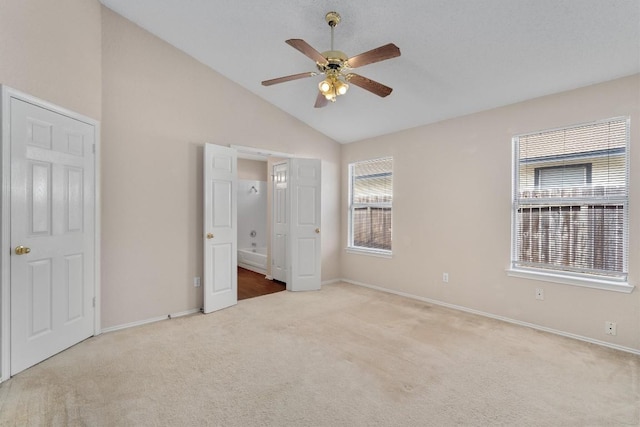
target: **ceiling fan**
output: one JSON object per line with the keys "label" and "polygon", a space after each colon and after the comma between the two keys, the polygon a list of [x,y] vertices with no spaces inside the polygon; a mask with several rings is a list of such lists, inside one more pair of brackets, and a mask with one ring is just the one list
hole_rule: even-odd
{"label": "ceiling fan", "polygon": [[302,39],[290,39],[285,42],[316,62],[319,72],[306,72],[262,81],[262,85],[267,86],[323,74],[326,78],[318,84],[319,92],[315,104],[315,108],[325,107],[329,101],[335,102],[337,97],[346,93],[349,87],[348,82],[367,90],[381,97],[386,97],[392,92],[392,88],[357,74],[350,72],[351,69],[400,56],[400,49],[392,43],[387,44],[352,57],[348,57],[344,52],[333,49],[334,29],[341,20],[340,15],[336,12],[330,12],[325,15],[325,20],[331,28],[331,50],[320,53]]}

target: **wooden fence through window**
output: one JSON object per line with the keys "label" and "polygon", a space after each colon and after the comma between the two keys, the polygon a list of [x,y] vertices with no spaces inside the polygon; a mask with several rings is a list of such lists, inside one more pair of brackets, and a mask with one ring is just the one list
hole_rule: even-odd
{"label": "wooden fence through window", "polygon": [[613,272],[623,272],[624,246],[624,206],[616,204],[600,205],[592,204],[582,205],[522,207],[518,211],[518,261],[525,263],[542,264],[565,267],[570,270],[599,270]]}

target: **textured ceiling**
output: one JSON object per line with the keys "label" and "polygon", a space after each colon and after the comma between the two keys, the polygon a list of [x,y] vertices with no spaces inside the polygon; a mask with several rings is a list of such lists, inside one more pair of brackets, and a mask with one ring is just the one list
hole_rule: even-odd
{"label": "textured ceiling", "polygon": [[[273,0],[266,2],[238,0],[100,0],[103,4],[259,96],[338,142],[345,143],[364,139],[549,94],[584,86],[640,72],[640,0],[412,0],[393,2],[378,0],[325,1],[311,0]],[[381,98],[353,85],[347,94],[322,109],[313,108],[320,76],[264,87],[259,83],[263,80],[309,71],[316,71],[314,62],[286,44],[285,39],[302,38],[320,52],[330,49],[330,30],[323,17],[332,9],[342,14],[342,22],[335,28],[335,48],[353,56],[390,42],[400,47],[402,55],[398,58],[358,68],[356,72],[393,88],[391,96]]]}

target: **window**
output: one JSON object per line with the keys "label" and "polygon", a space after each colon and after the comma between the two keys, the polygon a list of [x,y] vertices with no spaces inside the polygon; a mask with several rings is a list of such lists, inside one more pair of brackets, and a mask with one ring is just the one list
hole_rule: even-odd
{"label": "window", "polygon": [[593,123],[524,135],[514,136],[514,179],[512,241],[512,269],[556,274],[579,279],[627,282],[628,248],[628,167],[629,123],[627,118],[615,118]]}
{"label": "window", "polygon": [[591,183],[591,175],[592,163],[587,164],[571,165],[544,167],[535,168],[535,184],[536,188],[554,188],[559,180],[566,186],[580,187]]}
{"label": "window", "polygon": [[392,246],[392,199],[393,195],[392,188],[392,158],[378,159],[353,163],[349,165],[349,239],[348,245],[349,249],[382,254],[390,254]]}

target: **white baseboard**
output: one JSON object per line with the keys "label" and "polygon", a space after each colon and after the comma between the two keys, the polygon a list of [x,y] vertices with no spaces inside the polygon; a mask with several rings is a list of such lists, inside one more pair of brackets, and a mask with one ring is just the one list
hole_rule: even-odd
{"label": "white baseboard", "polygon": [[578,340],[622,351],[638,355],[640,355],[640,350],[603,341],[546,327],[531,323],[521,321],[469,308],[428,298],[418,296],[377,286],[351,280],[347,279],[339,279],[341,280],[330,281],[333,283],[341,281],[347,283],[372,289],[424,302],[457,310],[490,318],[554,334]]}
{"label": "white baseboard", "polygon": [[192,309],[184,311],[170,314],[164,316],[160,316],[152,318],[129,323],[105,328],[102,328],[101,333],[106,333],[129,328],[139,326],[146,324],[155,322],[184,316],[200,312],[200,309]]}
{"label": "white baseboard", "polygon": [[[171,318],[175,318],[200,312],[200,309],[193,309],[177,313],[173,313],[165,316],[160,316],[143,320],[138,321],[125,324],[102,328],[101,333],[106,333],[129,328],[139,326],[146,324],[169,319]],[[337,283],[344,280],[340,279],[333,279],[331,280],[323,281],[321,284],[322,286]],[[265,278],[269,280],[273,280],[273,276],[265,276]]]}

